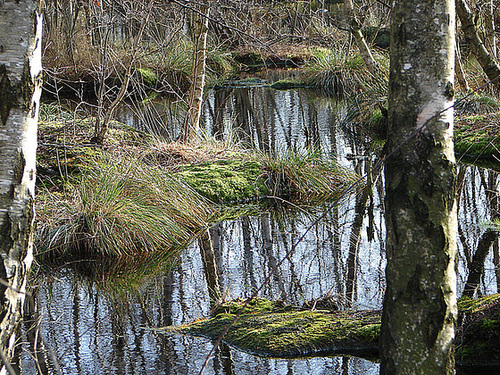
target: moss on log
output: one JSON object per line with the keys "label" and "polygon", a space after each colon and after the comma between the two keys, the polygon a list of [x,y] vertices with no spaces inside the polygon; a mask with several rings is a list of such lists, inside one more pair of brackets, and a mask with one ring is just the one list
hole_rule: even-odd
{"label": "moss on log", "polygon": [[[258,298],[253,300],[245,307],[242,300],[225,303],[214,312],[214,317],[204,320],[200,320],[181,327],[168,327],[160,330],[178,332],[213,339],[217,339],[239,314],[238,318],[231,326],[224,338],[225,343],[238,349],[252,354],[267,357],[291,358],[340,354],[354,355],[369,359],[376,359],[378,355],[378,345],[381,314],[381,310],[354,310],[340,311],[318,310],[306,310]],[[464,299],[459,301],[459,321],[456,332],[456,355],[457,363],[464,366],[475,365],[500,365],[500,293],[474,300]]]}
{"label": "moss on log", "polygon": [[[267,357],[293,358],[298,357],[337,354],[350,354],[372,359],[376,357],[378,346],[378,340],[380,325],[380,311],[376,310],[364,311],[349,311],[301,310],[290,306],[286,306],[279,302],[273,302],[258,298],[252,300],[226,334],[224,341],[228,344],[251,354]],[[181,328],[179,332],[215,339],[224,331],[225,327],[233,321],[235,316],[241,309],[242,301],[225,304],[216,311],[214,317],[207,320],[197,321]]]}

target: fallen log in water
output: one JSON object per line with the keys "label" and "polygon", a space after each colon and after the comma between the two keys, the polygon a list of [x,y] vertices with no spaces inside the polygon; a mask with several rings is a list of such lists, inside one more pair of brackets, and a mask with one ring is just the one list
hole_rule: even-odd
{"label": "fallen log in water", "polygon": [[[320,310],[306,310],[286,305],[282,303],[258,298],[253,300],[245,308],[242,300],[226,303],[216,309],[212,318],[198,321],[179,327],[167,327],[159,330],[163,331],[176,332],[216,339],[223,333],[227,326],[231,325],[223,340],[227,344],[241,350],[255,355],[267,357],[292,358],[331,355],[353,355],[373,360],[378,358],[378,344],[381,314],[381,310],[350,310],[342,311]],[[464,299],[459,301],[459,316],[456,333],[456,358],[459,365],[481,365],[500,366],[500,293],[474,300]]]}

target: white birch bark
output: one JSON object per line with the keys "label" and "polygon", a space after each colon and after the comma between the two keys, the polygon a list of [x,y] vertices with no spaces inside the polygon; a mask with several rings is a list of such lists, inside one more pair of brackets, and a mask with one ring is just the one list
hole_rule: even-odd
{"label": "white birch bark", "polygon": [[[16,337],[16,331],[21,318],[25,296],[27,275],[32,263],[34,211],[34,197],[36,166],[37,129],[38,113],[41,90],[41,36],[42,24],[38,1],[28,0],[5,0],[0,2],[0,278],[2,282],[0,286],[0,349],[8,360],[12,359]],[[3,362],[0,374],[7,372]]]}
{"label": "white birch bark", "polygon": [[200,6],[200,14],[193,12],[193,28],[192,32],[194,44],[192,78],[192,85],[189,93],[188,108],[185,119],[183,139],[184,143],[188,142],[197,142],[199,135],[200,121],[206,75],[207,36],[208,32],[208,26],[209,6]]}
{"label": "white birch bark", "polygon": [[385,168],[386,184],[387,267],[386,271],[387,287],[384,299],[381,334],[381,374],[441,375],[454,373],[453,345],[456,314],[456,287],[455,266],[457,227],[455,190],[456,170],[453,148],[453,104],[455,12],[454,0],[398,0],[392,11],[391,30],[391,62],[389,87],[388,156]]}
{"label": "white birch bark", "polygon": [[353,0],[344,0],[344,8],[347,15],[349,24],[350,30],[360,51],[362,57],[369,71],[373,74],[375,74],[378,68],[378,66],[368,45],[361,30],[361,26],[357,19],[355,12]]}

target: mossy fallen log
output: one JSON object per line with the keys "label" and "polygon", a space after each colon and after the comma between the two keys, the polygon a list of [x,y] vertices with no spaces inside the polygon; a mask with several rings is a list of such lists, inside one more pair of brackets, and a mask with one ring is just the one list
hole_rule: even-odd
{"label": "mossy fallen log", "polygon": [[[228,325],[233,323],[222,340],[227,344],[245,352],[265,357],[292,358],[331,355],[354,355],[372,360],[377,358],[381,316],[381,310],[354,310],[340,311],[318,310],[306,310],[263,299],[256,298],[243,308],[243,301],[236,301],[224,304],[214,312],[214,318],[197,321],[181,327],[168,327],[160,330],[170,331],[216,339],[222,334]],[[456,334],[456,358],[459,365],[466,366],[491,365],[500,367],[500,293],[474,300],[464,299],[459,301],[459,316]],[[241,315],[234,321],[237,314]]]}
{"label": "mossy fallen log", "polygon": [[[295,358],[309,356],[320,356],[338,354],[348,354],[371,359],[376,358],[378,349],[378,341],[380,326],[380,310],[350,311],[304,310],[285,305],[280,302],[275,302],[258,298],[251,301],[225,335],[224,342],[245,352],[265,357]],[[178,329],[182,333],[216,339],[234,319],[242,307],[242,300],[225,304],[218,308],[213,318],[194,322]]]}

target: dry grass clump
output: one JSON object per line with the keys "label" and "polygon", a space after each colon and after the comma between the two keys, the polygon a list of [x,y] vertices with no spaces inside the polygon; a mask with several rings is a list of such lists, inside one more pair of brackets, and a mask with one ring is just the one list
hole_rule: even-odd
{"label": "dry grass clump", "polygon": [[225,160],[233,158],[237,155],[243,158],[243,152],[239,150],[237,145],[229,146],[224,142],[204,142],[195,144],[176,142],[161,142],[157,141],[145,153],[143,157],[146,162],[164,167],[171,168],[181,164],[197,164],[220,160]]}
{"label": "dry grass clump", "polygon": [[[85,171],[79,184],[70,200],[56,204],[48,203],[46,211],[42,211],[42,217],[39,235],[39,252],[54,250],[60,254],[69,253],[74,255],[99,254],[111,256],[131,256],[145,252],[171,249],[187,242],[203,227],[215,212],[214,207],[188,186],[176,180],[163,170],[146,165],[131,157],[124,156],[119,160],[111,160],[111,156],[95,157]],[[43,217],[43,212],[50,214],[52,218]]]}

